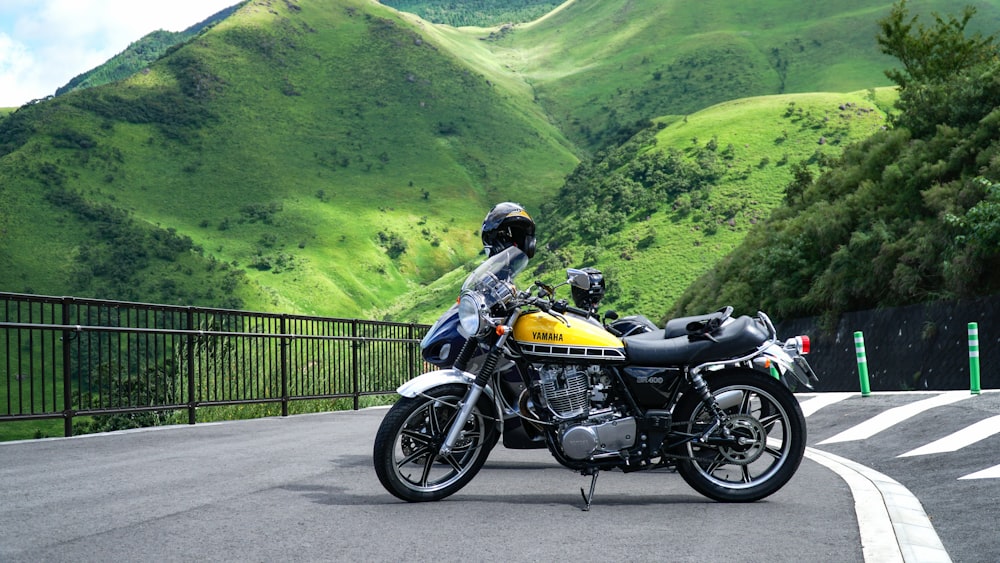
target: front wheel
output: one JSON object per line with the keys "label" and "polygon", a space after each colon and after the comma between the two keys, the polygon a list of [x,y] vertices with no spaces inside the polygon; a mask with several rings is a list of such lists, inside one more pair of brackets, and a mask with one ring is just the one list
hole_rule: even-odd
{"label": "front wheel", "polygon": [[458,491],[472,479],[485,462],[499,435],[493,405],[484,394],[473,411],[451,453],[441,457],[438,452],[455,420],[460,401],[464,398],[468,388],[463,385],[453,384],[440,386],[413,398],[401,398],[387,413],[376,434],[373,457],[376,473],[383,486],[394,496],[410,502],[433,501],[440,500]]}
{"label": "front wheel", "polygon": [[[685,458],[678,462],[678,472],[690,486],[708,498],[723,502],[753,502],[774,493],[789,481],[799,466],[804,453],[806,438],[805,419],[793,394],[777,380],[751,371],[732,370],[706,374],[706,383],[728,419],[705,443],[694,440],[679,447],[676,453]],[[684,425],[684,432],[698,435],[710,428],[716,419],[692,390],[684,395],[677,407],[674,420]]]}

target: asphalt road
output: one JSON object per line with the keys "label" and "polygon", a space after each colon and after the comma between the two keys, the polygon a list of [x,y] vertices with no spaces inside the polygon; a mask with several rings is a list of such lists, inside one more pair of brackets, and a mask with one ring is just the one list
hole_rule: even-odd
{"label": "asphalt road", "polygon": [[[850,459],[897,481],[917,498],[951,560],[966,562],[1000,562],[1000,428],[1000,393],[991,390],[974,396],[967,391],[947,392],[913,392],[878,394],[866,398],[854,393],[842,401],[819,410],[808,418],[810,445],[813,449]],[[914,538],[900,537],[903,542]]]}
{"label": "asphalt road", "polygon": [[809,415],[810,453],[789,485],[762,502],[724,505],[701,497],[672,472],[601,473],[592,509],[584,513],[580,491],[590,480],[556,464],[544,451],[512,451],[497,446],[481,473],[464,490],[438,503],[406,504],[383,491],[371,467],[371,444],[384,409],[333,413],[0,444],[0,561],[416,561],[551,561],[567,559],[618,559],[634,561],[856,561],[873,560],[872,541],[896,543],[891,534],[872,539],[859,525],[866,507],[881,506],[891,495],[852,492],[850,481],[819,457],[827,452],[857,462],[896,480],[918,498],[953,561],[1000,561],[1000,543],[996,538],[999,496],[996,478],[958,479],[995,465],[1000,437],[996,434],[950,453],[895,457],[1000,412],[1000,394],[990,393],[927,410],[864,439],[821,443],[892,408],[930,395],[845,396]]}

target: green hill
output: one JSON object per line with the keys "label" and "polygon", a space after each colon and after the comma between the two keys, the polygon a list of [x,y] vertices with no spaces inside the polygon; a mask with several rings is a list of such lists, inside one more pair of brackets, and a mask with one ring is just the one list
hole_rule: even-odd
{"label": "green hill", "polygon": [[[684,117],[664,118],[620,147],[600,153],[594,161],[582,163],[538,217],[539,233],[543,246],[535,260],[534,278],[557,281],[566,267],[597,266],[604,272],[609,289],[603,307],[630,313],[641,312],[655,318],[670,309],[685,289],[741,243],[747,232],[784,203],[785,186],[793,181],[797,168],[818,175],[823,164],[838,157],[845,147],[883,129],[887,123],[886,111],[895,97],[894,90],[887,88],[846,94],[826,93],[777,95],[726,102]],[[398,317],[432,320],[454,299],[463,278],[451,276],[425,290],[412,308],[392,312]]]}
{"label": "green hill", "polygon": [[[539,102],[573,141],[592,149],[620,140],[639,128],[635,124],[660,115],[686,115],[726,100],[772,94],[816,92],[845,92],[891,84],[882,73],[896,62],[879,52],[875,43],[876,21],[888,13],[893,2],[884,0],[849,0],[822,3],[779,0],[748,2],[694,2],[573,0],[538,21],[514,27],[495,42],[495,51],[531,85]],[[914,14],[954,11],[953,3],[940,1],[915,2]],[[1000,18],[1000,5],[995,2],[978,2],[982,26]]]}
{"label": "green hill", "polygon": [[[476,252],[477,220],[491,201],[516,196],[534,206],[578,163],[561,133],[525,109],[517,95],[469,68],[388,9],[354,0],[306,1],[268,8],[252,4],[126,81],[72,93],[21,109],[0,123],[0,198],[3,202],[0,287],[8,290],[203,304],[225,304],[333,315],[356,315],[450,270]],[[151,239],[171,239],[172,252]]]}
{"label": "green hill", "polygon": [[1000,289],[997,268],[1000,264],[1000,66],[997,34],[982,36],[965,28],[974,12],[937,18],[929,25],[911,20],[904,6],[883,22],[879,43],[905,63],[892,79],[901,87],[893,127],[848,147],[823,175],[798,177],[786,190],[786,204],[761,228],[755,229],[733,253],[689,287],[674,309],[678,312],[703,309],[708,303],[723,301],[742,306],[759,306],[785,317],[819,316],[832,328],[842,312],[996,294]]}
{"label": "green hill", "polygon": [[93,87],[124,79],[147,67],[172,47],[190,39],[232,14],[240,6],[234,2],[234,6],[220,11],[206,19],[179,32],[172,32],[160,29],[150,33],[129,45],[124,51],[116,55],[103,64],[73,78],[65,85],[57,89],[55,94],[60,95],[77,89]]}
{"label": "green hill", "polygon": [[886,114],[875,101],[893,96],[891,90],[878,94],[873,90],[846,94],[819,93],[771,96],[727,102],[656,127],[660,131],[639,136],[588,168],[581,166],[560,192],[560,196],[545,212],[547,223],[555,225],[551,245],[558,248],[546,265],[562,268],[572,264],[602,265],[612,287],[607,305],[621,310],[657,315],[666,310],[696,278],[739,244],[750,229],[770,216],[771,210],[783,204],[784,190],[799,168],[815,171],[849,145],[886,127]]}
{"label": "green hill", "polygon": [[[496,200],[518,200],[539,218],[543,244],[538,263],[546,275],[562,265],[598,264],[617,282],[616,307],[658,314],[704,269],[735,246],[750,225],[780,201],[796,164],[836,155],[844,144],[871,132],[885,115],[866,88],[887,83],[881,69],[892,64],[874,48],[875,21],[888,12],[888,3],[855,1],[820,7],[780,0],[709,5],[639,0],[616,2],[577,0],[530,24],[492,28],[451,28],[363,0],[290,0],[279,3],[250,3],[199,36],[170,50],[145,71],[122,81],[70,93],[22,108],[0,120],[0,289],[347,316],[391,314],[404,320],[430,315],[413,308],[451,294],[434,282],[477,255],[480,218]],[[640,173],[693,168],[697,188],[683,195]],[[635,189],[619,192],[629,205],[619,209],[599,205],[599,193],[632,185],[660,194],[654,202]],[[621,147],[606,142],[628,138],[655,120],[655,126]],[[857,92],[783,98],[808,91]],[[991,2],[980,10],[986,20],[999,12]],[[919,10],[935,9],[945,2],[924,2]],[[580,157],[596,151],[599,158],[580,164]]]}
{"label": "green hill", "polygon": [[381,3],[395,8],[399,10],[413,13],[428,21],[446,24],[457,27],[466,26],[490,26],[511,23],[531,21],[544,15],[560,4],[559,0],[466,0],[459,2],[451,0],[380,0]]}
{"label": "green hill", "polygon": [[879,73],[892,62],[874,49],[875,18],[890,4],[865,0],[822,4],[774,1],[768,2],[698,4],[686,8],[675,2],[606,2],[582,0],[567,4],[562,10],[508,35],[500,44],[511,48],[513,63],[534,87],[540,102],[577,141],[593,148],[608,142],[618,129],[633,130],[635,123],[653,116],[690,113],[726,100],[770,94],[817,91],[847,91],[889,84]]}

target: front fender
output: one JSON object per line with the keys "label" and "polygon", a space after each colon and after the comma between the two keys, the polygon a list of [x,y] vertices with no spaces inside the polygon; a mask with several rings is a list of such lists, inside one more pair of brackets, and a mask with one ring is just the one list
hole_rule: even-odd
{"label": "front fender", "polygon": [[[411,398],[417,397],[430,389],[447,384],[459,384],[471,386],[475,380],[475,375],[453,368],[448,368],[424,373],[406,382],[397,389],[397,393],[404,397]],[[490,400],[496,402],[491,386],[487,386],[485,391]]]}

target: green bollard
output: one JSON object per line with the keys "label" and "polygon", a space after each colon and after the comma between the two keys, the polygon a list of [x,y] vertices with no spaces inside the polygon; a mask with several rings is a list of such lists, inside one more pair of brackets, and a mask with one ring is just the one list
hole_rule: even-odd
{"label": "green bollard", "polygon": [[854,337],[862,397],[868,397],[870,394],[870,387],[868,369],[863,335],[862,331],[854,332]]}
{"label": "green bollard", "polygon": [[980,379],[979,340],[978,329],[978,324],[973,322],[968,324],[968,340],[970,368],[970,386],[971,394],[977,395],[981,394]]}

